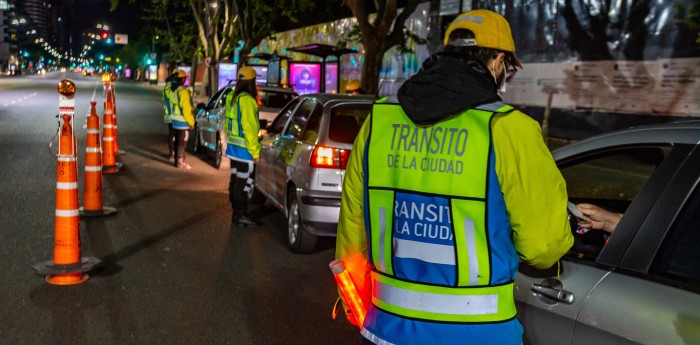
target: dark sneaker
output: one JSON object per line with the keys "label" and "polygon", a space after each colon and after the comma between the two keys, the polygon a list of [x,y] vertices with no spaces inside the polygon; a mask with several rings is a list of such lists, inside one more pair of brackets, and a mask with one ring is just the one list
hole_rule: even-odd
{"label": "dark sneaker", "polygon": [[237,226],[244,227],[257,227],[261,225],[261,223],[247,216],[241,216],[243,217],[236,218],[233,220],[233,224]]}

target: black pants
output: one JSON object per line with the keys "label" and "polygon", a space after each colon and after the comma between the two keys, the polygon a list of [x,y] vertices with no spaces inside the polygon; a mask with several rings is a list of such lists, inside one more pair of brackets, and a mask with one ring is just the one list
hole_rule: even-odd
{"label": "black pants", "polygon": [[176,130],[173,128],[172,123],[168,123],[168,141],[169,155],[174,156],[175,148],[174,149],[176,138]]}
{"label": "black pants", "polygon": [[187,143],[189,134],[189,130],[183,129],[175,129],[175,138],[174,147],[176,158],[184,158],[185,150]]}
{"label": "black pants", "polygon": [[231,173],[229,187],[229,198],[233,211],[233,219],[236,219],[242,216],[247,216],[248,193],[253,186],[254,170],[254,165],[253,161],[243,161],[230,159]]}

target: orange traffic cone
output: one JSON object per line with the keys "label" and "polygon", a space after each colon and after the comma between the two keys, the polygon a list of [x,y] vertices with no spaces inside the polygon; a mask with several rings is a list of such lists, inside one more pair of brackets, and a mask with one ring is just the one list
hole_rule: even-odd
{"label": "orange traffic cone", "polygon": [[114,118],[113,113],[113,104],[110,97],[107,97],[104,108],[104,113],[103,117],[104,121],[103,128],[103,132],[102,161],[103,165],[102,172],[105,174],[110,174],[118,172],[124,164],[116,162],[115,151],[114,147],[115,139],[114,134],[115,126],[113,122]]}
{"label": "orange traffic cone", "polygon": [[74,102],[75,84],[68,80],[63,80],[59,83],[60,101],[59,114],[63,120],[59,142],[59,149],[57,171],[56,205],[54,239],[54,260],[37,264],[33,267],[38,273],[46,276],[46,281],[51,284],[62,285],[71,285],[85,282],[88,278],[87,272],[100,262],[97,258],[81,258],[79,224],[76,142],[71,123],[74,112]]}
{"label": "orange traffic cone", "polygon": [[119,155],[125,152],[119,150],[118,130],[117,121],[117,116],[116,103],[114,89],[114,83],[112,82],[108,91],[107,96],[110,100],[112,105],[113,114],[114,136],[114,151],[115,155]]}
{"label": "orange traffic cone", "polygon": [[86,158],[85,162],[84,189],[84,207],[80,207],[80,216],[85,217],[99,217],[112,215],[117,211],[115,208],[103,205],[102,182],[102,157],[99,127],[100,129],[100,119],[96,112],[96,101],[91,103],[91,111],[87,119]]}

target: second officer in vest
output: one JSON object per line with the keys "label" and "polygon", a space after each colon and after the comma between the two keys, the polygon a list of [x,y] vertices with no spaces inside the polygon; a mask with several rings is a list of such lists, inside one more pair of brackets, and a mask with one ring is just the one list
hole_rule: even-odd
{"label": "second officer in vest", "polygon": [[385,101],[376,103],[356,139],[348,164],[344,181],[335,257],[343,260],[368,309],[361,332],[366,343],[381,344],[522,344],[522,327],[517,318],[513,292],[513,283],[520,260],[539,268],[549,268],[574,244],[567,216],[567,196],[565,183],[541,135],[538,123],[526,115],[501,102],[499,95],[518,63],[509,25],[503,17],[493,11],[475,10],[460,15],[447,27],[444,52],[431,56],[420,71],[398,90],[398,104]]}
{"label": "second officer in vest", "polygon": [[195,120],[193,113],[191,97],[189,90],[184,86],[187,75],[184,71],[179,71],[171,81],[171,86],[168,93],[168,97],[170,104],[171,112],[172,126],[175,131],[175,139],[174,143],[175,159],[174,165],[179,168],[187,170],[192,168],[185,160],[185,150],[187,143],[189,134],[189,130],[193,128]]}
{"label": "second officer in vest", "polygon": [[260,226],[259,223],[247,215],[248,193],[253,188],[254,168],[260,154],[261,146],[258,136],[259,126],[258,104],[256,99],[257,91],[255,81],[257,75],[252,67],[247,66],[240,69],[235,89],[226,96],[226,123],[228,139],[225,155],[231,159],[231,173],[229,187],[229,199],[233,210],[232,217],[232,223],[237,226],[250,227]]}

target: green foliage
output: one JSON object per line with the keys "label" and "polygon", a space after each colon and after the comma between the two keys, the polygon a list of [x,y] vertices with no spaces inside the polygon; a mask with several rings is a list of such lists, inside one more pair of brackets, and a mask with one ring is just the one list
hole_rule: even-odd
{"label": "green foliage", "polygon": [[[691,7],[688,10],[685,5],[681,3],[675,3],[676,14],[675,18],[677,23],[687,25],[688,28],[695,30],[700,29],[700,0],[693,0]],[[696,43],[700,43],[700,34],[699,32],[696,39]]]}

